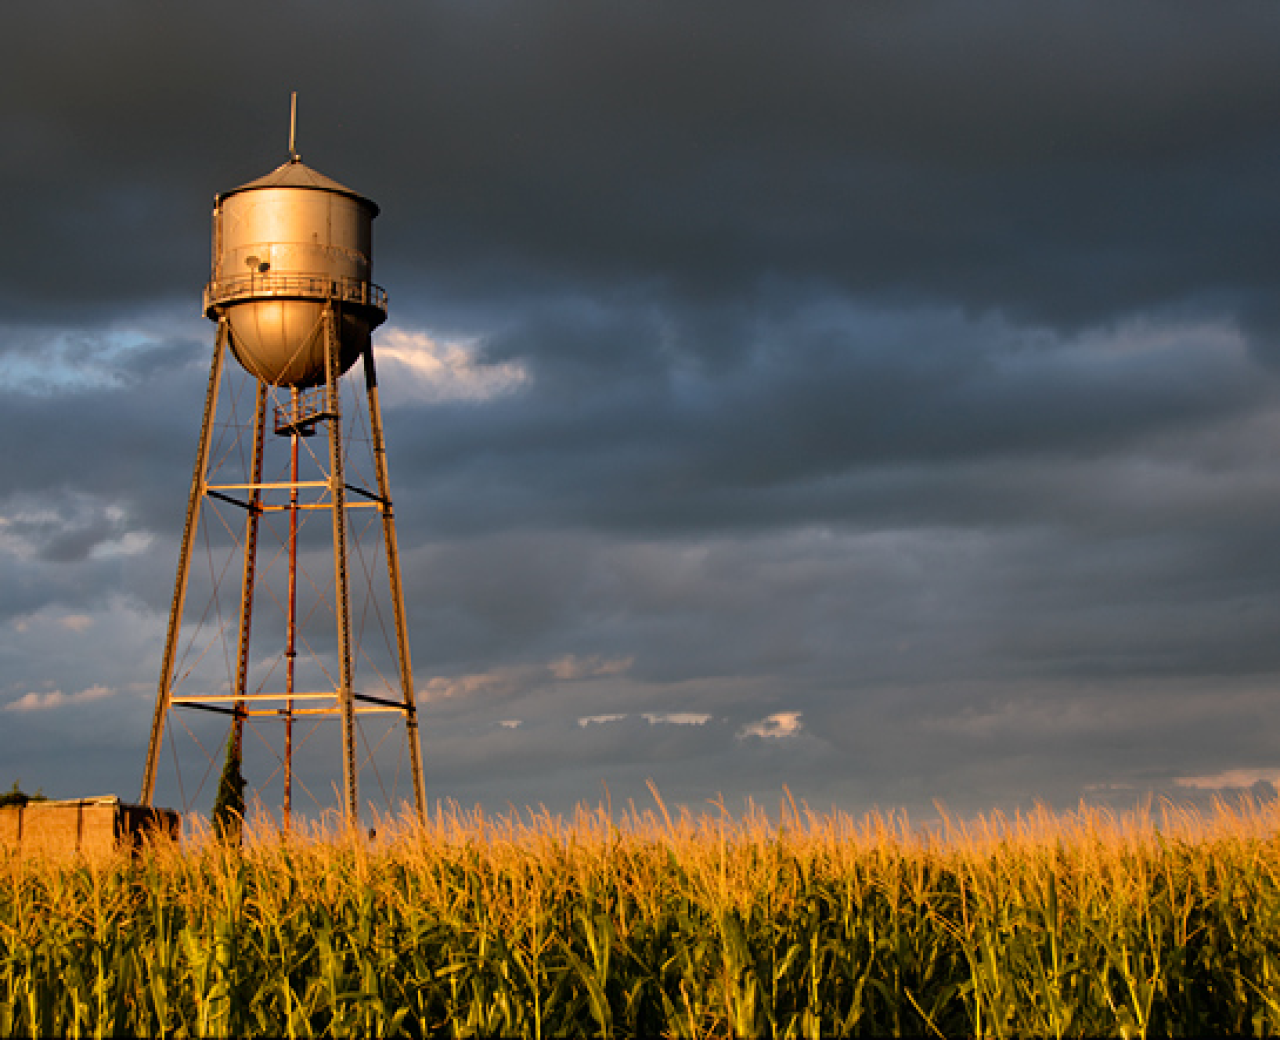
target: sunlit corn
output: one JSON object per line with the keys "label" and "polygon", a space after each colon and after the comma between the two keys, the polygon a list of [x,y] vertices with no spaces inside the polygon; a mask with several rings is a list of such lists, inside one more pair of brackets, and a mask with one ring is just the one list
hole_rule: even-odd
{"label": "sunlit corn", "polygon": [[207,836],[71,865],[8,856],[0,865],[0,1035],[299,1036],[714,1036],[945,1035],[1022,1036],[1274,1034],[1280,1031],[1280,808],[1250,803],[1205,814],[1170,809],[1135,814],[1036,812],[916,830],[903,817],[823,815],[783,805],[780,815],[672,812],[658,800],[656,811],[583,810],[568,820],[541,813],[492,817],[455,808],[438,812],[426,827],[381,820],[375,843],[332,827],[284,836],[258,821],[240,852]]}

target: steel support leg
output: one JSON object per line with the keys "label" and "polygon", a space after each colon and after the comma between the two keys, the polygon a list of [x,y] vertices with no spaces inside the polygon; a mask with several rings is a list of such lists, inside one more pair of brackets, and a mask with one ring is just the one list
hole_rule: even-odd
{"label": "steel support leg", "polygon": [[290,448],[291,458],[290,479],[288,565],[286,613],[286,692],[288,696],[284,713],[284,750],[282,815],[285,831],[291,829],[293,776],[293,722],[295,682],[297,618],[297,590],[299,475],[299,425],[300,392],[296,386],[290,390]]}
{"label": "steel support leg", "polygon": [[341,376],[339,314],[331,301],[325,308],[323,319],[325,349],[330,459],[329,488],[333,518],[333,546],[335,573],[335,608],[340,661],[340,678],[339,697],[342,721],[344,793],[344,809],[348,825],[353,828],[358,824],[358,772],[353,690],[353,669],[350,626],[350,607],[346,542],[345,488],[341,409],[339,380]]}
{"label": "steel support leg", "polygon": [[421,823],[426,823],[426,806],[419,731],[398,548],[391,496],[378,388],[372,348],[367,346],[363,353],[372,446],[377,478],[390,590],[396,629],[399,671],[402,695],[405,706],[405,718],[416,810]]}
{"label": "steel support leg", "polygon": [[267,400],[267,385],[259,381],[257,385],[254,424],[254,437],[250,479],[253,485],[245,528],[240,617],[238,638],[235,715],[233,726],[232,739],[237,754],[242,753],[242,739],[244,720],[244,697],[246,692],[255,582],[257,545],[262,492],[258,486],[262,480],[265,419]]}
{"label": "steel support leg", "polygon": [[175,657],[189,578],[192,548],[197,531],[200,509],[206,486],[208,457],[227,340],[230,334],[228,320],[224,315],[219,321],[211,365],[200,436],[191,484],[173,597],[144,774],[139,801],[142,806],[151,806],[154,795],[158,758],[162,742],[164,725],[170,705]]}

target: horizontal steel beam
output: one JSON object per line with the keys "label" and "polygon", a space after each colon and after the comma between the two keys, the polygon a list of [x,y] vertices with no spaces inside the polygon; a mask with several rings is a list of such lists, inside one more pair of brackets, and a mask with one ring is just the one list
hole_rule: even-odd
{"label": "horizontal steel beam", "polygon": [[315,488],[326,489],[330,486],[328,481],[300,481],[296,483],[287,482],[246,483],[206,485],[207,489],[220,491],[243,490],[290,490],[294,488]]}
{"label": "horizontal steel beam", "polygon": [[218,707],[213,705],[195,702],[179,701],[175,698],[171,698],[169,704],[195,709],[218,713],[235,717],[238,715],[243,716],[246,712],[238,712],[234,709]]}
{"label": "horizontal steel beam", "polygon": [[397,710],[405,710],[408,706],[401,702],[394,701],[387,699],[365,694],[353,693],[353,698],[359,701],[373,704],[384,705],[391,707]]}
{"label": "horizontal steel beam", "polygon": [[171,698],[172,703],[194,703],[284,700],[291,698],[296,699],[315,699],[334,698],[338,695],[335,691],[323,692],[308,691],[289,694],[285,693],[258,693],[239,696],[232,694],[218,694],[175,696]]}

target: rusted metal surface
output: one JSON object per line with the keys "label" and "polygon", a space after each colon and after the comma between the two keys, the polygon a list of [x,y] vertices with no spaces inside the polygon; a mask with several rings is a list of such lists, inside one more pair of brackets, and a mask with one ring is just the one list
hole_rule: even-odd
{"label": "rusted metal surface", "polygon": [[326,309],[323,330],[325,338],[328,394],[328,410],[335,417],[329,422],[330,466],[330,495],[333,511],[333,541],[335,576],[335,609],[339,647],[340,684],[338,692],[342,715],[344,794],[347,819],[353,826],[358,819],[358,772],[354,713],[349,591],[345,503],[344,453],[342,449],[341,410],[339,383],[342,374],[339,355],[340,349],[333,306]]}
{"label": "rusted metal surface", "polygon": [[236,716],[233,738],[237,760],[242,750],[244,698],[247,691],[250,641],[254,599],[261,498],[262,469],[267,401],[267,386],[260,383],[256,386],[251,477],[254,486],[251,499],[247,506],[243,559],[240,620],[238,637],[236,691],[238,698],[235,704]]}
{"label": "rusted metal surface", "polygon": [[[286,701],[284,709],[284,747],[282,805],[283,824],[286,830],[291,829],[293,801],[293,737],[295,702],[295,682],[297,618],[298,513],[299,495],[297,486],[300,478],[299,459],[299,442],[302,437],[314,435],[314,424],[304,425],[305,392],[295,387],[291,389],[290,416],[287,432],[290,437],[290,476],[287,597],[286,604]],[[277,434],[282,434],[281,425],[277,417]],[[319,415],[319,407],[312,412]],[[291,154],[293,152],[291,130]]]}

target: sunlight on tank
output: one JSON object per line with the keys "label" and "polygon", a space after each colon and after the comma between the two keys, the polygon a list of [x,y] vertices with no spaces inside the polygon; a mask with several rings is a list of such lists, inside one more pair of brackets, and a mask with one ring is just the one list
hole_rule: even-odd
{"label": "sunlight on tank", "polygon": [[205,314],[215,321],[224,310],[230,323],[232,352],[243,367],[255,377],[271,385],[305,388],[325,381],[325,358],[321,323],[326,299],[340,301],[340,370],[345,373],[368,343],[370,334],[386,317],[386,294],[371,282],[371,225],[379,210],[375,203],[305,165],[296,155],[271,173],[216,197],[213,215],[213,276],[205,291]]}

